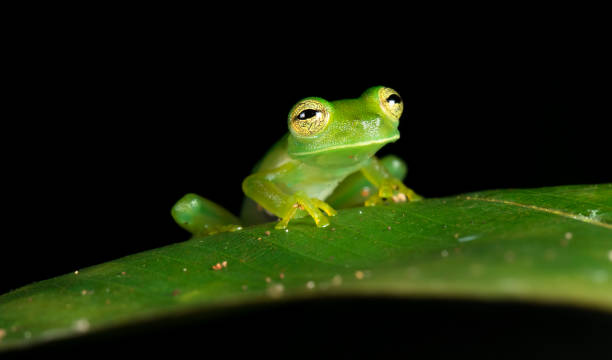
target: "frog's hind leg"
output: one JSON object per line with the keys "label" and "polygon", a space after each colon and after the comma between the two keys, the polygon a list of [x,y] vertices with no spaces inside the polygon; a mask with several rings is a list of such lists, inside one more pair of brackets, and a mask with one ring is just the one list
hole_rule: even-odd
{"label": "frog's hind leg", "polygon": [[[376,194],[377,188],[369,181],[365,177],[360,171],[352,174],[340,183],[334,191],[325,201],[334,208],[343,208],[359,206],[363,206],[365,200],[371,195]],[[403,180],[408,172],[407,167],[404,161],[395,155],[388,155],[379,160],[389,174],[398,179]]]}
{"label": "frog's hind leg", "polygon": [[172,207],[171,214],[177,224],[195,236],[201,236],[214,234],[220,232],[241,230],[241,221],[228,211],[215,203],[200,196],[195,194],[188,194],[183,197]]}

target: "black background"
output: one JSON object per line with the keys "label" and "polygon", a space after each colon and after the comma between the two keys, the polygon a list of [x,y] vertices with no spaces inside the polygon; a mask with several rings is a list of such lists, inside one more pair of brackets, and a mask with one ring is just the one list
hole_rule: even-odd
{"label": "black background", "polygon": [[439,197],[477,190],[611,182],[609,135],[605,125],[610,123],[609,79],[602,48],[587,35],[548,26],[527,30],[512,21],[507,28],[497,29],[490,26],[408,26],[405,32],[375,28],[367,38],[360,29],[344,34],[282,34],[283,27],[252,33],[247,29],[234,36],[225,29],[184,26],[138,27],[108,32],[110,26],[79,36],[73,27],[54,34],[39,34],[12,72],[21,79],[12,91],[20,111],[13,124],[17,131],[2,134],[9,140],[19,140],[7,146],[6,177],[11,183],[7,195],[6,233],[2,241],[3,273],[0,292],[147,249],[187,240],[188,234],[174,224],[169,212],[174,202],[187,192],[196,192],[238,213],[242,198],[240,183],[269,147],[286,132],[286,115],[293,103],[306,96],[319,96],[330,100],[359,96],[364,89],[378,84],[395,88],[404,98],[405,108],[400,123],[401,140],[384,148],[379,154],[395,153],[405,159],[410,169],[405,183],[426,197]]}

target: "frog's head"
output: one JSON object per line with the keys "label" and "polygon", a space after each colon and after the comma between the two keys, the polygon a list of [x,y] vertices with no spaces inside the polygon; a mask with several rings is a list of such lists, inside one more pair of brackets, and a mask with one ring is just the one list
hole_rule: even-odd
{"label": "frog's head", "polygon": [[350,166],[361,162],[372,156],[385,144],[396,141],[399,137],[398,125],[403,108],[403,101],[397,92],[390,88],[377,86],[368,89],[358,98],[330,102],[320,98],[312,97],[304,99],[297,103],[289,113],[288,122],[290,133],[288,144],[288,152],[291,157],[305,163],[321,167],[329,167]]}

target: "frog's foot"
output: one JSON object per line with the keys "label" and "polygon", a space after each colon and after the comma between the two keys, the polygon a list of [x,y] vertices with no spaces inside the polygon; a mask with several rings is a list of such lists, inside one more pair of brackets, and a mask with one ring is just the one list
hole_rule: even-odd
{"label": "frog's foot", "polygon": [[211,235],[224,232],[232,232],[242,230],[242,226],[234,224],[228,224],[226,225],[219,225],[211,226],[207,227],[205,231],[201,234],[204,235]]}
{"label": "frog's foot", "polygon": [[290,196],[289,203],[290,205],[288,210],[281,217],[281,219],[275,227],[277,229],[285,229],[290,221],[294,216],[298,209],[305,210],[314,220],[317,227],[325,227],[329,225],[329,221],[325,215],[319,210],[323,210],[328,216],[333,216],[338,213],[329,205],[323,201],[315,198],[309,198],[304,192],[298,192]]}
{"label": "frog's foot", "polygon": [[374,206],[391,201],[397,203],[397,202],[414,201],[419,201],[423,199],[423,197],[417,194],[411,189],[405,186],[399,179],[394,178],[384,179],[382,184],[379,186],[378,193],[371,196],[365,201],[365,206]]}
{"label": "frog's foot", "polygon": [[209,235],[221,232],[241,230],[241,226],[235,224],[240,224],[240,220],[228,211],[213,202],[195,194],[187,194],[176,203],[172,208],[171,213],[177,224],[196,236],[202,236]]}

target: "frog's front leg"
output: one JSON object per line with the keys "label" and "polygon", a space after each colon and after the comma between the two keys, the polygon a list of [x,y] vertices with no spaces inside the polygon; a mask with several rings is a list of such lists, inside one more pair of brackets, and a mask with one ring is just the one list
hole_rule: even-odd
{"label": "frog's front leg", "polygon": [[[323,201],[315,198],[311,198],[302,192],[289,193],[277,185],[273,180],[275,176],[275,170],[263,173],[256,173],[251,175],[244,180],[242,185],[245,195],[252,199],[268,211],[282,219],[274,228],[281,229],[286,228],[289,222],[296,214],[298,210],[305,210],[314,220],[318,227],[324,227],[329,225],[329,221],[321,210],[330,216],[334,216],[336,212],[333,208]],[[279,168],[278,173],[284,170]]]}
{"label": "frog's front leg", "polygon": [[405,186],[401,180],[391,175],[376,157],[372,157],[361,169],[361,173],[378,189],[378,193],[371,196],[365,201],[365,206],[373,206],[384,202],[391,198],[394,202],[415,201],[423,200],[421,196],[417,194],[411,189]]}

